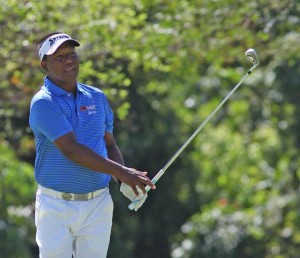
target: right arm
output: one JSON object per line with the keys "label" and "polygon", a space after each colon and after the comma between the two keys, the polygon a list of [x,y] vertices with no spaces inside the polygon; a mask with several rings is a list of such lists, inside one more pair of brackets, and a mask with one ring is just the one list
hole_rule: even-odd
{"label": "right arm", "polygon": [[110,159],[105,158],[99,155],[84,145],[77,142],[76,138],[73,132],[70,132],[60,137],[53,142],[67,158],[80,165],[89,169],[97,172],[97,171],[109,174],[123,182],[128,185],[132,188],[136,195],[138,195],[137,186],[146,194],[145,185],[149,185],[153,189],[156,187],[146,175],[148,173],[135,170],[135,169],[126,167]]}

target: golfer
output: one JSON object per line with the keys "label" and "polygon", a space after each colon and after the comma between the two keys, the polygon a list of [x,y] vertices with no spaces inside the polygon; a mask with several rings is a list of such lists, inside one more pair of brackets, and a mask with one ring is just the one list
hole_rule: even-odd
{"label": "golfer", "polygon": [[137,197],[142,201],[134,208],[138,209],[142,204],[147,196],[145,189],[145,185],[155,188],[144,172],[124,166],[124,162],[113,135],[113,125],[114,117],[107,99],[103,92],[99,89],[77,82],[77,77],[79,70],[79,59],[75,49],[81,44],[64,33],[51,33],[41,40],[38,47],[38,51],[41,67],[46,73],[44,84],[31,100],[29,123],[35,137],[36,147],[35,176],[38,186],[36,201],[35,221],[37,229],[36,240],[39,247],[40,257],[45,258],[79,258],[102,258],[106,257],[110,239],[113,210],[113,204],[108,186],[112,177],[123,186],[122,193],[131,200]]}

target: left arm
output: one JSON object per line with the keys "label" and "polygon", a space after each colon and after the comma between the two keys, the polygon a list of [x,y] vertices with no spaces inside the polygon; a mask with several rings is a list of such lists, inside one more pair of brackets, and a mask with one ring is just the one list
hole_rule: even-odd
{"label": "left arm", "polygon": [[[133,190],[130,186],[125,183],[121,183],[121,181],[117,178],[113,176],[114,180],[119,184],[121,193],[133,202],[132,203],[131,205],[134,205],[129,209],[133,209],[136,211],[142,206],[145,201],[147,197],[147,192],[141,192],[141,189],[139,189],[139,195],[133,192]],[[108,155],[108,158],[124,166],[124,161],[121,153],[115,141],[113,134],[106,132],[104,137],[106,142],[106,146]],[[155,185],[154,188],[152,189],[155,189]]]}
{"label": "left arm", "polygon": [[[105,133],[104,138],[106,142],[106,146],[107,150],[108,158],[122,165],[124,165],[124,160],[120,151],[115,141],[113,134],[106,132]],[[115,181],[119,184],[121,184],[121,182],[115,177],[113,177]]]}

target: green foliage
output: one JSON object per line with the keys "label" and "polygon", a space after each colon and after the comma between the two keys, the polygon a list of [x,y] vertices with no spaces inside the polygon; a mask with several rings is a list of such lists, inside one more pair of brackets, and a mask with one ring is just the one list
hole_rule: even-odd
{"label": "green foliage", "polygon": [[0,28],[3,36],[0,43],[0,58],[2,66],[0,73],[0,147],[1,202],[0,217],[1,250],[5,251],[5,257],[30,257],[30,249],[35,249],[33,220],[31,212],[35,187],[33,182],[34,142],[28,123],[28,112],[31,97],[44,81],[36,51],[38,40],[48,33],[59,30],[69,33],[81,42],[78,52],[81,60],[79,81],[101,88],[108,96],[116,116],[115,135],[128,165],[148,171],[151,178],[161,168],[242,77],[250,66],[243,56],[245,49],[252,47],[257,50],[261,63],[258,68],[173,164],[159,182],[157,191],[150,191],[148,200],[139,212],[133,213],[127,209],[127,202],[113,186],[112,191],[115,202],[115,219],[109,257],[170,257],[174,258],[209,257],[254,257],[291,258],[298,257],[297,247],[300,241],[298,216],[299,212],[299,126],[299,73],[300,7],[296,0],[251,1],[241,0],[158,1],[90,0],[75,1],[63,0],[42,1],[8,0],[2,3],[0,13]]}
{"label": "green foliage", "polygon": [[32,171],[32,166],[23,162],[18,161],[13,152],[6,142],[1,141],[0,148],[0,201],[1,205],[0,214],[0,235],[2,240],[0,244],[1,254],[4,257],[18,257],[22,258],[31,257],[31,245],[33,245],[32,235],[34,234],[33,215],[33,207],[35,187]]}

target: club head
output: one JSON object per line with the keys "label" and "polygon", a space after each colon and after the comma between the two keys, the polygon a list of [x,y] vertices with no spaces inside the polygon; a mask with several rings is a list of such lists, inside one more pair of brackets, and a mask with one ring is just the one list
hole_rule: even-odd
{"label": "club head", "polygon": [[254,49],[250,48],[251,49],[248,49],[245,53],[246,58],[255,65],[257,66],[259,64],[259,60],[256,52]]}

